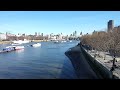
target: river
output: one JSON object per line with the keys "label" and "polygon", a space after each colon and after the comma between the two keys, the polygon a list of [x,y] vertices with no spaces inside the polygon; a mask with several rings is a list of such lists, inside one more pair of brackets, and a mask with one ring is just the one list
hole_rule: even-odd
{"label": "river", "polygon": [[[24,50],[20,50],[6,53],[1,53],[0,56],[0,79],[77,79],[77,77],[75,73],[75,71],[70,61],[67,56],[64,55],[65,51],[74,46],[78,44],[78,41],[75,41],[71,42],[67,42],[56,44],[52,42],[41,42],[41,47],[36,47],[36,48],[28,46],[34,43],[32,42],[33,43],[24,44],[25,48]],[[5,47],[10,45],[4,44],[5,45],[0,45],[0,49],[4,48]]]}

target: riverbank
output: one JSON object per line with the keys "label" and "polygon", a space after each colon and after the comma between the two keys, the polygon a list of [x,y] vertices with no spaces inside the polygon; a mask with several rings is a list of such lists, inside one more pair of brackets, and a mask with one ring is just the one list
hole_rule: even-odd
{"label": "riverbank", "polygon": [[[99,56],[95,56],[97,57],[95,59],[100,63],[107,68],[109,69],[107,70],[111,70],[113,62],[112,63],[113,58],[107,51],[106,54],[105,61],[103,57],[105,56],[104,55],[105,52],[99,52]],[[118,78],[120,78],[120,57],[116,57],[117,62],[116,63],[117,68],[115,68],[114,72],[113,70],[113,75],[117,77]],[[92,50],[88,50],[88,51],[85,49],[88,54],[90,54],[94,59],[95,51],[94,50],[90,51]]]}
{"label": "riverbank", "polygon": [[72,48],[70,48],[67,52],[66,50],[65,54],[70,60],[71,61],[74,68],[76,72],[76,76],[77,75],[79,79],[98,79],[97,75],[96,74],[92,69],[84,56],[79,45],[77,46],[76,46]]}
{"label": "riverbank", "polygon": [[0,41],[0,44],[9,44],[13,42],[10,41]]}
{"label": "riverbank", "polygon": [[[11,44],[13,42],[11,41],[0,41],[0,44]],[[34,42],[46,42],[50,40],[33,40],[35,41],[31,41]]]}

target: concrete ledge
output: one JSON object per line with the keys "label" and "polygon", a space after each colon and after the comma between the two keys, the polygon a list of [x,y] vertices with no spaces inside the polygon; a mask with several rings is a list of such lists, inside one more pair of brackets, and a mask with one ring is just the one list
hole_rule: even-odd
{"label": "concrete ledge", "polygon": [[113,75],[111,71],[110,71],[104,66],[96,60],[89,54],[85,51],[83,47],[81,45],[81,49],[83,54],[90,65],[94,71],[94,73],[95,71],[98,76],[99,77],[103,79],[113,79]]}
{"label": "concrete ledge", "polygon": [[72,48],[70,48],[67,52],[66,50],[65,54],[70,60],[71,61],[76,73],[77,77],[80,79],[99,79],[95,73],[92,69],[87,61],[88,60],[85,60],[84,56],[83,56],[81,51],[80,46],[76,46]]}

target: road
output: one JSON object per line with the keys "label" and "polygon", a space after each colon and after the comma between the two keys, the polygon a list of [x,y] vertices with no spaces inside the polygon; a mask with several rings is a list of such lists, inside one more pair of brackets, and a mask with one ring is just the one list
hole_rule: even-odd
{"label": "road", "polygon": [[79,79],[99,79],[88,63],[87,61],[81,52],[81,49],[78,45],[77,47],[74,47],[69,51],[65,53],[71,61],[75,70],[77,75]]}

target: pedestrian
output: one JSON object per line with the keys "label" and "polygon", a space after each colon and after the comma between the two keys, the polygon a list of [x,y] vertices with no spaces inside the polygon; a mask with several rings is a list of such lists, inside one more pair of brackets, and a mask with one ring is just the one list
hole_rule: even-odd
{"label": "pedestrian", "polygon": [[114,56],[113,63],[113,67],[116,67],[115,61],[116,63],[117,61]]}
{"label": "pedestrian", "polygon": [[117,60],[115,58],[114,56],[113,63],[112,67],[110,71],[111,71],[115,70],[116,66],[115,62],[117,62]]}

